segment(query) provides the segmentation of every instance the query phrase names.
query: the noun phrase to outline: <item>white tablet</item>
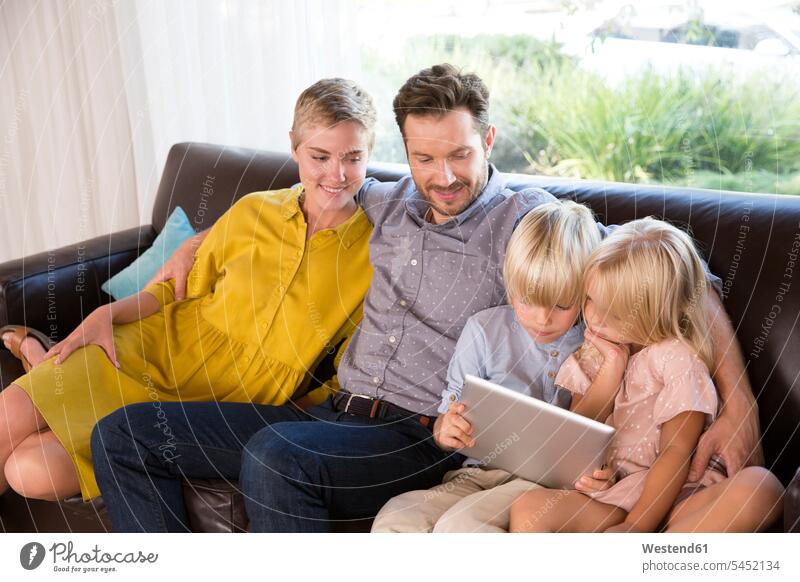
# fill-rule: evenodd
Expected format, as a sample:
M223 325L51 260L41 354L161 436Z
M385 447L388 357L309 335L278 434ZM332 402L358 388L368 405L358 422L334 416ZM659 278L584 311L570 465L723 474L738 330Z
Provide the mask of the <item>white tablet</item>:
M476 446L459 450L463 454L477 459L490 468L500 468L528 480L550 488L574 489L574 484L579 477L601 467L605 460L607 448L615 432L614 428L569 411L476 377L467 374L461 400L466 407L464 416L472 425Z

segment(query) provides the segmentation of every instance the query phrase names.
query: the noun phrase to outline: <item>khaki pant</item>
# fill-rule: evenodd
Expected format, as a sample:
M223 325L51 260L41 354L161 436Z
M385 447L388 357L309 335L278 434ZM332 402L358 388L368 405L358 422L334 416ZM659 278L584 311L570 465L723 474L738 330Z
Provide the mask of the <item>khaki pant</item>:
M462 533L475 532L486 533L507 531L509 524L509 511L512 502L523 493L539 486L534 483L515 477L506 471L495 469L486 470L478 467L468 467L446 473L442 484L428 490L411 491L393 498L386 503L375 518L371 532L439 532Z

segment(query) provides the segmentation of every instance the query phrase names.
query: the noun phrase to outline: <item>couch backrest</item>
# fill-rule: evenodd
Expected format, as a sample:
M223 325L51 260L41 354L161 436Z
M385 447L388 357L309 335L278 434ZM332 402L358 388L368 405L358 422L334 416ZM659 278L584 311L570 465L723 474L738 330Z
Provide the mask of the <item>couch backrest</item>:
M797 380L800 373L800 252L800 197L743 194L728 192L585 181L523 175L509 175L509 185L516 190L532 186L544 188L559 198L570 198L590 206L601 220L610 225L652 215L689 229L713 271L723 279L725 306L731 318L747 363L748 374L759 404L764 446L769 466L786 482L800 464L800 387ZM288 187L298 182L297 167L287 154L198 143L180 143L171 148L153 210L153 226L160 231L173 207L182 206L198 230L209 227L240 196L255 191ZM406 165L372 164L369 174L381 180L396 180L407 172Z

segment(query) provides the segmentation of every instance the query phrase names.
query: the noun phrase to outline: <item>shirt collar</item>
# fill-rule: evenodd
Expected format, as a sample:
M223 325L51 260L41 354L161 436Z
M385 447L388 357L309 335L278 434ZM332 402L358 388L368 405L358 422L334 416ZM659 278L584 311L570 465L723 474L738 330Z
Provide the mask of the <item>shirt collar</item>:
M303 191L302 185L298 185L291 188L288 195L282 204L282 216L286 222L291 219L298 213L302 213L299 202L299 198Z
M319 232L328 232L332 230L338 237L343 247L346 249L350 247L361 238L365 231L367 231L371 226L361 206L357 205L355 213L342 223L332 229L328 229ZM299 199L304 190L303 185L297 185L290 190L290 193L282 205L282 215L285 221L291 220L299 214L305 223L300 205Z
M436 226L441 226L453 224L460 225L480 210L500 192L505 188L505 178L491 162L488 166L488 182L477 198L463 211L448 221ZM418 224L422 225L426 222L425 218L430 206L414 185L405 201L406 210Z

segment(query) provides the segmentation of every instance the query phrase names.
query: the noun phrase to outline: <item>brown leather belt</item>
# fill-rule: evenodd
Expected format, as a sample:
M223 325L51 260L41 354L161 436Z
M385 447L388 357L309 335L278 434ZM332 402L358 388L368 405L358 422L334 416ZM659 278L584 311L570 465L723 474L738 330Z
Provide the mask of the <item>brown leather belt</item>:
M380 419L390 415L399 415L416 420L425 427L432 430L436 417L418 414L398 406L388 401L361 395L341 391L333 397L334 410L354 415Z

